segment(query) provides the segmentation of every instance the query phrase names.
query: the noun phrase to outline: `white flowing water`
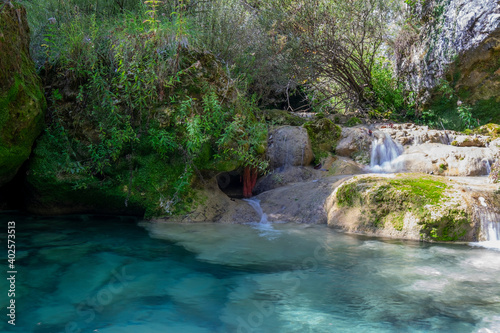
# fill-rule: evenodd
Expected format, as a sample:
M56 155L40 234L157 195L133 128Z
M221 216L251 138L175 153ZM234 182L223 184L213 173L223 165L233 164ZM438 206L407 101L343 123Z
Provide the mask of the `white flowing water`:
M260 200L256 199L242 199L245 201L258 213L260 221L258 222L263 223L268 223L267 216L268 215L264 213L260 205Z
M476 212L480 219L481 223L481 227L480 242L471 243L471 245L476 246L484 247L500 251L500 215L488 209L488 205L483 197L479 197L481 207L476 207Z
M260 200L254 198L250 199L242 199L245 201L256 211L259 216L260 221L256 222L246 223L253 227L253 228L257 229L261 232L260 235L267 238L272 239L276 238L280 232L273 228L272 224L267 220L267 214L264 213L260 204Z
M398 158L403 152L403 148L400 144L393 141L389 134L382 132L375 132L374 134L375 138L372 143L371 154L370 168L372 172L395 172L402 171L402 163Z
M487 174L488 176L491 172L491 165L488 159L484 158L482 161L483 164L485 165Z

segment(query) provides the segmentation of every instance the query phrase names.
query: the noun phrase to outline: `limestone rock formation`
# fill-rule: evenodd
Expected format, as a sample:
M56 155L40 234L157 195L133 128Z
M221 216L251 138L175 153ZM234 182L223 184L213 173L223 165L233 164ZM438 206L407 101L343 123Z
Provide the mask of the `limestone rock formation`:
M0 12L0 125L0 186L12 179L20 167L29 157L34 140L41 133L44 123L45 101L42 88L29 52L29 29L25 9L17 4L12 6L8 5L3 6Z
M500 182L500 159L498 159L493 165L491 168L491 171L489 177L489 182L494 183L496 183Z
M289 166L304 166L309 164L313 161L314 157L312 149L311 141L305 128L292 126L281 126L269 132L268 143L267 157L269 160L271 168L277 168Z
M416 174L384 175L362 175L351 178L338 187L327 200L326 207L328 214L328 225L345 231L379 236L419 240L438 241L473 241L482 240L481 227L482 219L487 215L500 217L500 194L496 193L494 185L489 185L484 182L476 184L459 180L449 180L445 178L416 173Z
M193 209L184 214L161 218L153 219L154 221L167 222L208 222L231 223L238 223L259 222L259 216L252 207L242 200L236 199L231 199L222 192L217 185L217 181L214 177L213 179L206 181L196 189L196 203L192 205Z
M491 166L494 162L500 148L495 140L485 135L464 135L453 131L437 130L429 130L427 126L420 126L412 124L391 124L391 126L380 124L373 127L374 137L379 132L384 132L390 135L392 139L404 146L404 153L395 161L400 167L399 171L432 173L437 175L450 176L484 176L489 174Z
M464 96L469 104L474 104L479 100L499 103L498 94L500 86L500 65L497 60L500 52L500 5L497 0L468 1L464 0L432 0L428 1L414 2L412 10L413 16L412 20L417 20L422 26L418 32L418 36L413 37L414 44L405 46L404 55L399 58L397 65L400 77L406 78L410 90L417 92L420 105L429 102L432 90L445 78L458 90L468 91Z
M336 148L336 154L340 156L349 157L358 162L364 164L369 164L370 160L370 148L373 140L373 136L368 128L360 126L356 126L358 127L344 128L342 130L341 137L339 142Z

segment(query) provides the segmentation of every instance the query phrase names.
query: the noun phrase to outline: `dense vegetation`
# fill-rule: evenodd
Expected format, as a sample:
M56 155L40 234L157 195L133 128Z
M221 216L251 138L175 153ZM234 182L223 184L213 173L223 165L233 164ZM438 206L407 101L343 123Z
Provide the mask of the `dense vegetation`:
M267 165L264 156L269 121L266 109L279 108L289 111L314 111L335 121L337 114L351 114L350 125L367 118L414 121L441 127L443 114L417 109L413 92L406 89L402 80L394 75L393 60L399 56L411 13L405 13L403 2L390 0L361 0L345 1L323 0L204 0L148 0L143 2L130 0L99 1L81 0L19 0L27 9L32 35L32 55L44 84L49 108L46 132L35 149L28 181L39 193L39 202L63 201L68 198L54 198L59 187L64 194L70 188L90 202L104 191L117 200L112 205L135 205L151 216L183 211L184 207L178 203L189 203L194 182L211 177L219 172L245 168L254 172L265 172ZM462 105L453 116L462 120L453 126L462 129L474 127L476 119L468 105ZM339 129L325 120L335 138ZM321 138L316 139L315 151L319 149Z

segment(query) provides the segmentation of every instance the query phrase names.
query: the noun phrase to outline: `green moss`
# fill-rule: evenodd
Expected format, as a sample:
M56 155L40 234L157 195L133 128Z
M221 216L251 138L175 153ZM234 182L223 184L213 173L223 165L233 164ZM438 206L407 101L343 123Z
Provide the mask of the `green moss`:
M337 204L342 207L363 207L365 212L363 217L367 224L375 228L381 228L390 223L397 231L402 231L404 227L404 219L407 212L411 212L421 226L422 238L438 241L455 241L461 239L470 229L470 217L467 212L455 208L451 208L444 211L439 206L445 197L444 193L448 186L438 178L420 174L407 174L391 178L363 178L340 187L337 191ZM440 211L439 218L433 217L430 212L436 209Z
M358 125L358 124L362 124L362 121L357 117L353 117L351 118L347 121L345 125L348 127L352 127Z
M11 179L22 164L30 155L33 142L42 130L44 121L45 101L39 79L35 72L34 64L29 55L29 31L26 20L24 8L16 4L13 8L5 6L0 14L0 33L3 37L0 41L0 48L2 52L0 59L0 186Z
M147 217L168 215L172 213L180 213L188 209L192 192L188 191L178 198L180 205L175 205L170 200L175 197L180 185L179 180L185 175L185 163L181 156L173 156L169 161L165 161L156 154L135 155L128 161L124 159L117 160L113 167L105 170L106 176L100 175L91 176L78 172L72 173L68 167L68 157L55 150L53 146L54 142L50 140L49 135L46 134L39 140L30 164L30 170L27 180L34 193L33 201L31 205L35 211L46 212L56 212L70 207L77 207L83 211L101 211L133 214Z
M395 213L392 213L387 216L387 218L392 224L395 229L399 231L402 231L404 227L404 219L405 213L403 212L399 212Z
M474 129L473 133L475 134L491 136L494 139L500 137L500 125L492 123L489 123Z
M326 118L321 118L314 121L307 122L302 126L308 131L308 135L311 140L312 147L315 158L317 163L321 162L322 159L326 158L329 154L333 153L335 149L341 134L341 128L330 120Z
M429 213L423 214L424 218L420 224L422 225L421 232L421 236L437 241L455 241L459 240L466 235L466 234L470 229L470 218L464 211L455 209L450 209L444 213L442 217L436 220L428 218Z
M342 206L351 207L359 204L359 199L361 198L360 193L358 189L358 184L355 182L344 185L340 185L342 186L337 190L336 196L338 204L342 207Z
M307 120L301 117L294 115L287 111L275 109L269 110L263 110L259 112L259 115L264 118L266 122L274 126L280 126L284 125L299 126L303 125Z

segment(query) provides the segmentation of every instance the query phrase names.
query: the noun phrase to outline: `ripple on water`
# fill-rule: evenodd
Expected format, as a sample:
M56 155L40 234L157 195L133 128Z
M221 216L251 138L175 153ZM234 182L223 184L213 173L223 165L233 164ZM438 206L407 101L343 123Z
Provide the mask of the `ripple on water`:
M66 324L75 320L82 332L133 333L176 332L197 333L274 332L278 333L303 332L498 332L500 323L500 252L461 246L434 245L381 240L338 233L323 226L304 226L288 223L270 225L276 237L272 239L253 226L210 224L182 225L171 224L159 225L145 224L152 238L141 228L112 219L95 221L90 216L83 229L73 222L56 221L67 229L67 238L50 235L53 222L36 220L36 228L20 233L19 244L25 244L29 255L18 261L24 273L19 282L19 313L31 313L29 317L20 317L18 327L22 332L31 333L63 332ZM126 275L125 283L109 285L116 277L116 273ZM46 235L35 240L36 246L29 242L30 232ZM100 294L102 302L96 305L88 304L89 299L96 299ZM0 281L3 291L8 287L5 281ZM5 323L0 323L0 330L6 330ZM44 237L49 246L43 247Z

